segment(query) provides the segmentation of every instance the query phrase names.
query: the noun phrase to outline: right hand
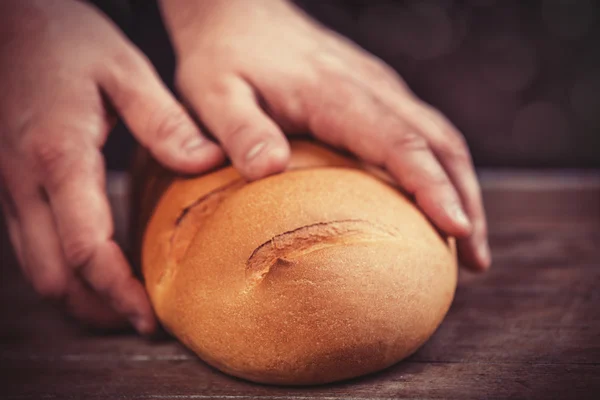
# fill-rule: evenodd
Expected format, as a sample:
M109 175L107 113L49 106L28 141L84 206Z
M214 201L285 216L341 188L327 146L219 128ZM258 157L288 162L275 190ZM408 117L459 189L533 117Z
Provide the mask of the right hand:
M23 272L40 294L59 301L76 317L95 326L106 327L120 326L127 320L143 333L151 333L157 324L142 284L134 278L124 255L113 239L112 220L104 186L105 172L100 150L114 122L113 109L121 116L137 139L165 166L186 173L198 173L220 164L225 157L219 147L204 138L189 116L163 85L150 64L106 17L91 6L75 0L3 0L0 4L0 86L3 92L0 101L0 197L10 236Z
M458 130L441 113L417 98L400 76L383 62L350 41L316 23L288 0L253 0L250 8L247 0L161 0L160 5L178 57L176 84L192 109L220 142L235 166L246 178L255 179L283 170L289 159L289 145L285 134L311 132L318 140L347 150L366 162L385 168L400 186L413 196L417 204L441 231L457 238L458 253L463 264L475 270L486 270L491 261L487 240L487 224L479 186L466 142Z

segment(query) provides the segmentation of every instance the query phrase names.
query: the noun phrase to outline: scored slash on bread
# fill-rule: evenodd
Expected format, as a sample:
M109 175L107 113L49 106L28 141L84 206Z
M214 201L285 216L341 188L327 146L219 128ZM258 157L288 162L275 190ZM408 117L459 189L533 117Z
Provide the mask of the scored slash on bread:
M393 231L365 220L350 219L335 221L321 222L300 227L273 237L256 248L246 262L246 277L249 282L256 283L260 282L271 269L276 265L290 266L295 264L294 260L313 251L322 250L329 247L347 245L351 243L370 242L384 238L394 238Z

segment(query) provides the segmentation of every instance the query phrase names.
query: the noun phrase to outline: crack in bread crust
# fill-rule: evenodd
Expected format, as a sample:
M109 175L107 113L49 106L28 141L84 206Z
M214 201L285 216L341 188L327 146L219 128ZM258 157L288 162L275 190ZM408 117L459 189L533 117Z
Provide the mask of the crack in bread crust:
M191 210L208 202L212 200L217 200L214 205L215 205L215 210L218 205L231 191L236 190L240 188L248 182L242 179L237 179L230 182L225 185L218 187L212 191L203 196L199 198L189 205L182 210L180 214L177 218L175 222L175 226L179 226L183 220L188 214ZM208 211L215 211L212 209Z
M171 246L169 258L174 258L178 263L185 254L185 251L198 230L201 224L208 216L212 215L221 203L232 193L236 191L245 185L246 181L238 179L216 189L201 197L185 208L177 218L170 242Z
M199 198L182 210L175 221L174 228L172 232L168 243L167 258L165 266L158 279L158 284L161 285L166 277L171 276L179 262L183 259L187 251L192 240L195 236L204 221L215 212L219 205L232 193L238 190L246 184L246 181L242 179L237 179L219 187Z
M398 238L391 228L362 219L348 219L346 220L337 220L306 225L273 237L256 248L246 262L246 280L250 285L260 283L275 266L292 266L296 264L296 259L306 254L326 248L354 243L377 241Z

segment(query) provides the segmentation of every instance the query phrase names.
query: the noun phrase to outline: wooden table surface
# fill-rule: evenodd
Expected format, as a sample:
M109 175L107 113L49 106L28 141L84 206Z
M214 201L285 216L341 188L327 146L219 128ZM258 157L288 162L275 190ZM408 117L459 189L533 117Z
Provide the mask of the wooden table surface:
M173 340L151 342L131 334L101 335L88 332L62 318L53 308L39 300L19 276L4 231L0 236L0 399L88 398L93 399L247 399L259 397L278 399L322 398L332 399L435 398L469 399L498 398L600 398L600 174L503 173L486 171L482 178L489 217L494 265L489 273L481 275L461 273L455 300L445 321L429 342L412 357L380 373L347 382L311 388L292 388L258 385L229 377L209 367Z

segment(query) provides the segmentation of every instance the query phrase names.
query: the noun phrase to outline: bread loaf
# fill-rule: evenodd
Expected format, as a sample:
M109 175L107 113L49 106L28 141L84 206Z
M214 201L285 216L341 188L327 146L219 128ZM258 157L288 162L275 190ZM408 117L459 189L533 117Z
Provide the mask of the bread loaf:
M262 383L299 385L325 383L354 377L386 368L411 354L429 338L441 322L451 303L456 285L457 267L453 240L442 237L416 207L396 189L365 171L356 161L309 142L292 142L292 161L286 172L248 183L230 166L195 178L173 178L162 192L146 226L142 247L142 266L145 283L158 318L171 333L208 363L229 374Z

